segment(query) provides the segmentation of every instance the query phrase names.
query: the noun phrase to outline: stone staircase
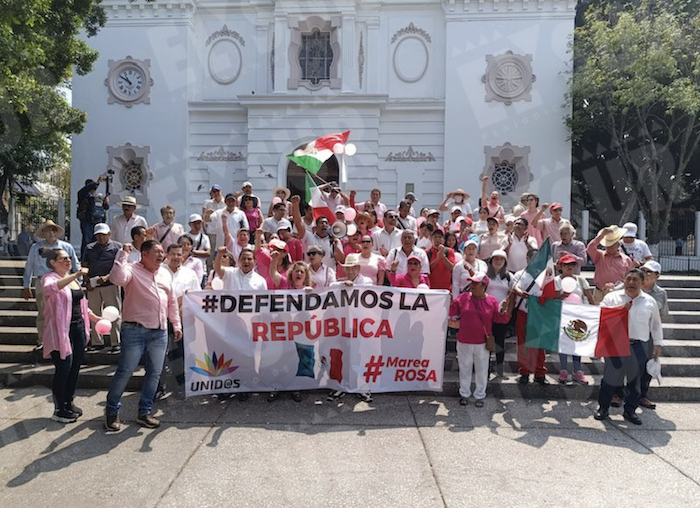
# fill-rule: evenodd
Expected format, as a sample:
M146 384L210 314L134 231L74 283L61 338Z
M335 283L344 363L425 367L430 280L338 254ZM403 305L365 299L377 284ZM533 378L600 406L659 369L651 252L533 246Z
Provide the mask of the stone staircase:
M700 277L665 275L659 281L669 294L670 316L663 324L665 341L662 360L663 385L653 381L650 396L654 401L700 401ZM0 260L0 386L15 387L34 385L50 386L54 367L33 350L37 334L35 326L36 306L33 300L25 301L21 296L24 260ZM551 384L545 387L532 384L523 387L516 382L517 364L515 352L515 338L507 341L506 371L509 375L508 379L489 385L489 394L501 398L518 398L587 399L596 397L604 363L586 358L582 358L582 368L591 381L589 386L564 386L557 383L558 355L548 354L546 363ZM80 377L80 387L107 389L119 357L104 351L89 352ZM448 340L445 364L444 394L458 395L458 370L454 340ZM128 389L138 389L144 372L141 368L132 378Z

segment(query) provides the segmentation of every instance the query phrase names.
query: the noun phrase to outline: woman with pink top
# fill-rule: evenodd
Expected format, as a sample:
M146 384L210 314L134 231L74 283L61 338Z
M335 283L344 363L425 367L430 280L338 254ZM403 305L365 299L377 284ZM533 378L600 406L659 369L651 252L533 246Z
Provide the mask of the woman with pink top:
M193 247L193 241L191 237L185 234L185 235L180 236L177 242L183 249L183 257L182 266L192 269L196 275L201 287L204 275L203 270L203 266L200 260L192 255Z
M493 322L499 318L499 304L496 298L486 293L489 282L489 278L485 272L479 272L470 277L471 284L468 291L460 295L453 302L450 308L450 315L452 320L459 320L459 329L457 335L457 351L459 367L461 405L467 405L472 392L471 388L472 372L474 372L476 407L483 407L488 379L488 372L490 353L486 348L486 337L493 334L492 328Z
M263 234L262 229L258 229L256 236L254 252L256 263L256 271L266 279L268 289L274 289L274 283L269 274L269 269L271 262L271 255L276 251L281 252L281 258L278 264L278 270L282 273L286 273L289 263L289 258L286 249L286 243L278 238L274 237L265 245L263 245Z
M542 209L538 209L539 203L539 197L535 194L529 193L526 200L527 209L519 215L520 217L526 219L528 223L528 227L527 232L530 237L534 238L537 243L537 249L541 246L543 242L541 231L535 226L534 221L535 217L541 218L549 205L544 205Z
M89 310L87 300L77 280L80 276L87 276L88 268L82 268L77 272L70 274L71 266L71 258L66 251L59 249L45 249L39 253L46 259L47 267L52 270L44 275L41 280L45 305L44 309L45 325L43 333L43 358L52 358L55 368L55 372L52 384L52 390L55 409L52 420L64 423L73 423L83 414L81 409L73 404L80 368L85 358L85 349L90 336L90 321L97 322L100 318Z
M393 261L392 265L392 269L389 275L389 279L393 287L417 288L420 285L429 288L430 284L429 279L427 274L421 273L421 260L418 256L411 254L407 259L407 273L398 275L395 273L398 266L398 260Z
M261 226L264 219L259 208L256 207L257 199L251 195L244 195L241 199L241 207L248 221L250 231L256 231ZM251 238L249 243L253 243L253 239ZM261 232L256 232L256 235L263 233Z
M373 244L371 236L367 235L362 236L360 245L361 249L359 257L359 263L361 267L360 274L371 279L374 285L383 285L385 280L386 262L384 257L373 252L372 249Z
M487 200L486 194L487 182L489 178L486 174L482 178L482 195L480 205L480 207L484 207L488 209L488 216L496 218L500 224L503 224L505 215L503 207L500 203L498 191L495 190L491 192Z

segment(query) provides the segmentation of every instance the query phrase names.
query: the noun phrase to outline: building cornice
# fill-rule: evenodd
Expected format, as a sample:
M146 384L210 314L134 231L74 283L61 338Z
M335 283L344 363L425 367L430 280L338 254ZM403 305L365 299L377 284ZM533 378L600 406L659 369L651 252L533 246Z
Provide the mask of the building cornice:
M158 1L148 2L141 0L130 2L126 0L107 0L102 3L107 19L107 26L131 25L135 24L156 25L160 24L177 25L190 24L197 7L197 0L182 0L174 2L166 2Z
M575 11L578 0L442 0L442 6L447 20L479 20L505 18L517 15L519 19L546 18L556 18L569 19L575 17Z

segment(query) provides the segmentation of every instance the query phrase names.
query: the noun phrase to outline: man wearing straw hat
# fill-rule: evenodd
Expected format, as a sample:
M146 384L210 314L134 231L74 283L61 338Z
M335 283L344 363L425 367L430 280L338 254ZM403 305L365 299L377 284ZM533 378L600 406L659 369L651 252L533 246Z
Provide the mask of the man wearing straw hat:
M131 231L133 227L142 226L148 230L148 225L145 218L134 213L134 212L142 207L138 204L135 197L127 195L123 197L121 201L116 204L122 208L123 214L116 216L113 220L111 226L111 240L122 244L131 243Z
M38 279L51 270L47 267L46 260L41 257L40 252L41 248L58 249L66 251L70 257L73 272L77 272L80 268L75 251L71 244L57 239L65 234L64 229L49 219L45 221L35 234L41 240L30 247L23 277L23 287L22 296L26 300L32 297L31 282L33 275ZM38 333L37 348L41 348L43 342L42 338L44 327L44 302L42 286L39 282L36 286L36 302L38 311L36 324Z
M601 302L606 292L606 285L613 287L619 282L623 282L628 271L635 267L634 261L622 252L620 248L620 241L626 232L626 228L619 228L616 224L608 227L601 229L597 236L589 243L586 250L595 267L594 283L596 287L594 291L594 300L597 304ZM604 252L598 249L599 244L604 247Z

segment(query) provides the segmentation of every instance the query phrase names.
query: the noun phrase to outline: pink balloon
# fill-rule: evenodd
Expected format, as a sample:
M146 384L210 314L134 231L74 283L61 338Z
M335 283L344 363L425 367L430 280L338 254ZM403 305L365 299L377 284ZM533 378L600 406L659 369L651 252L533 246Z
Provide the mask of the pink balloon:
M274 205L282 202L282 201L280 197L274 197L272 201L273 206Z
M356 217L357 213L355 209L353 208L347 208L344 212L344 217L346 221L353 221Z
M338 155L343 153L345 149L345 146L341 143L337 143L333 145L332 149L334 153Z
M581 304L582 303L582 299L577 295L573 293L570 293L563 301L565 302L577 304Z
M112 324L109 320L105 319L102 319L96 323L95 326L95 330L98 334L103 335L109 334L110 333L112 328Z

